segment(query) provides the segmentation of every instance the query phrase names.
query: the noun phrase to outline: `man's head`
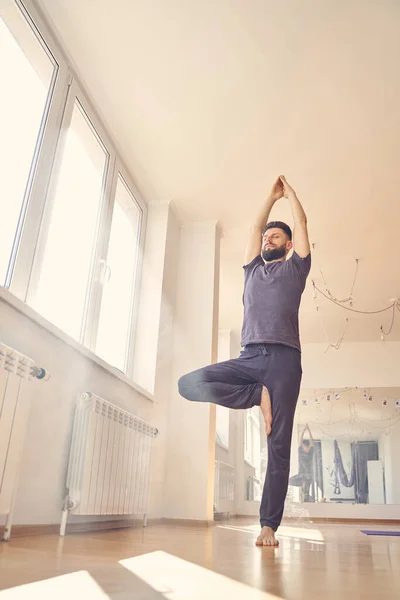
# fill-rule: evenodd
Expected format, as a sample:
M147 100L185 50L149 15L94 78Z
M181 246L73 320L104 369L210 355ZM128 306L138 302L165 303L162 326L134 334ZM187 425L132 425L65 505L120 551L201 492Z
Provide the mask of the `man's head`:
M310 440L306 439L303 439L302 443L305 448L309 448L310 444Z
M264 261L268 262L285 259L287 255L293 246L292 241L292 231L288 225L279 221L274 221L268 223L265 227L262 234L262 242L261 255Z

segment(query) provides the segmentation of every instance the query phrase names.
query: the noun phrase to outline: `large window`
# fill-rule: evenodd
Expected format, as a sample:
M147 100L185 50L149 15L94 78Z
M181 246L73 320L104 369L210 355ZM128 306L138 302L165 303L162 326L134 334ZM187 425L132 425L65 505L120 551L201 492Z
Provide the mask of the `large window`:
M138 195L108 134L71 70L61 49L28 0L1 0L0 27L0 73L2 85L0 104L0 284L25 301L51 323L125 373L132 375L132 346L145 217L145 206Z
M0 18L0 66L1 82L0 105L0 163L1 167L0 188L0 285L9 285L28 203L32 181L42 140L45 123L58 69L54 59L35 30L28 22L23 13L14 2L4 0Z
M104 197L104 184L109 162L109 155L79 102L75 98L70 122L65 137L61 142L63 146L53 170L53 179L47 201L47 213L44 220L41 234L42 238L38 251L38 263L35 267L38 272L38 280L30 298L30 304L50 321L77 340L83 341L86 303L93 270L93 261L101 209Z
M98 333L97 337L96 348L97 353L111 364L124 371L128 368L132 328L134 315L132 309L136 280L140 233L142 211L121 175L119 173L117 184L105 273Z

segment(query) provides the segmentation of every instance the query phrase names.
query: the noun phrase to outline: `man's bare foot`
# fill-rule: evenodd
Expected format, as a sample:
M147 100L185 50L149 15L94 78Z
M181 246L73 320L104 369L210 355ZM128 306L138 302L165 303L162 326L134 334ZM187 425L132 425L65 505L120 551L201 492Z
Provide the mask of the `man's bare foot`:
M264 418L265 424L265 429L266 435L270 435L272 428L272 413L271 402L269 394L267 388L263 386L262 391L261 401L260 408L262 412Z
M272 546L276 547L280 545L279 544L278 540L275 538L275 534L274 530L269 527L262 527L262 528L261 532L256 541L256 545L259 546Z

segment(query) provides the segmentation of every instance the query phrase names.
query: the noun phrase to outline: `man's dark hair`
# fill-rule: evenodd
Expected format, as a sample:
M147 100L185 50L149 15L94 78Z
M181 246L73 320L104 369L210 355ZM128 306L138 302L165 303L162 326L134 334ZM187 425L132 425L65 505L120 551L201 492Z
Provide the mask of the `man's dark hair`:
M291 239L292 241L292 233L291 229L286 223L279 221L272 221L267 224L264 228L262 233L264 236L264 233L268 230L272 228L278 228L284 231L287 235L290 241Z
M311 446L310 445L310 440L306 439L303 439L302 444L307 447Z

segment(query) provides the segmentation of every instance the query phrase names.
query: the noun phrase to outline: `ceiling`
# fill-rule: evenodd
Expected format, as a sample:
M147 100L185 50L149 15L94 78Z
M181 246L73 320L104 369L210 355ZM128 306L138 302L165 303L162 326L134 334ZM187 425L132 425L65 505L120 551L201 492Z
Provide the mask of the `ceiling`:
M278 173L284 173L295 187L308 215L310 235L315 246L312 274L301 305L302 343L329 340L335 344L342 335L349 315L345 341L380 340L380 325L390 328L391 311L377 316L363 316L350 313L320 297L317 313L310 280L323 287L321 269L331 293L340 299L350 295L356 258L361 258L354 293L354 309L377 310L389 305L391 297L400 297L400 278L397 263L400 210L398 191L400 184L400 69L400 4L395 0L326 0L320 3L313 0L221 0L217 2L188 0L84 0L39 0L62 41L113 136L147 202L173 201L182 219L219 221L222 227L220 327L241 331L242 259L248 228ZM284 199L277 204L272 217L291 220ZM397 318L389 340L400 340L400 312Z

